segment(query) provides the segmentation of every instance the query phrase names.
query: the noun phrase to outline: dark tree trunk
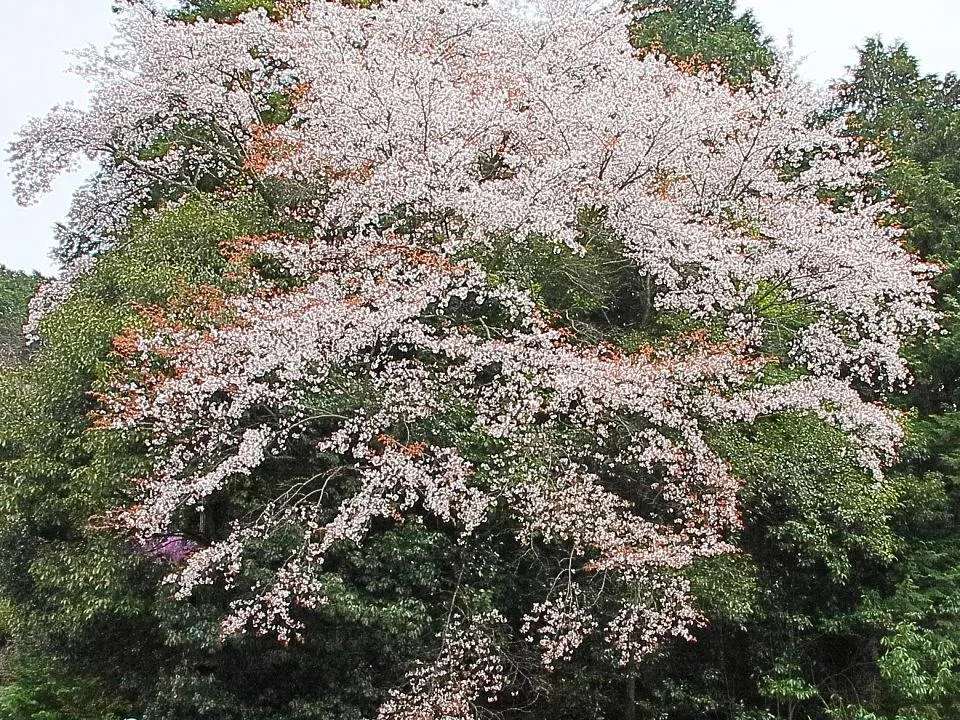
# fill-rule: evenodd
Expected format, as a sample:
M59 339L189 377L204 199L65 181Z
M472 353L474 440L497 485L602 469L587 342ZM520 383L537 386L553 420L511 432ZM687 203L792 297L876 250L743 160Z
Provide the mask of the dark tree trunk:
M636 679L633 675L624 680L623 707L623 712L622 716L623 720L636 720Z

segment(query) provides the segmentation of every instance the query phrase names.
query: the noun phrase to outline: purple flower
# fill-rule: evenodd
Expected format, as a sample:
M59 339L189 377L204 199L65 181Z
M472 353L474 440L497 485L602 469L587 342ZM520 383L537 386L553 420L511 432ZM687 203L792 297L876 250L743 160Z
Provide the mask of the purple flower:
M146 557L152 560L179 563L187 559L198 547L199 544L180 535L167 535L140 541L140 549Z

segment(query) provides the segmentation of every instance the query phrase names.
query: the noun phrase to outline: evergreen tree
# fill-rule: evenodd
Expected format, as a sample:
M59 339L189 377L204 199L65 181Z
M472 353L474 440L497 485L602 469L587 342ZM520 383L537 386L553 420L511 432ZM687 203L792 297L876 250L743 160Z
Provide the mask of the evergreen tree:
M723 76L732 84L738 86L749 84L755 72L769 73L774 66L775 56L769 41L750 11L737 15L735 3L730 0L680 0L664 3L659 0L641 0L631 5L643 18L633 26L632 37L634 44L644 50L664 53L675 60L690 63L695 67L707 68L717 66Z
M870 592L863 614L881 635L878 661L881 681L874 700L875 709L885 717L942 720L956 716L960 709L960 568L960 464L957 449L960 444L960 385L960 326L957 321L960 292L960 87L952 74L941 77L920 74L917 61L902 42L888 47L878 39L869 39L860 51L859 63L838 89L854 131L867 136L890 154L892 164L883 172L881 191L892 194L905 209L893 219L906 230L906 240L923 256L941 264L943 269L936 281L942 318L942 334L916 347L912 355L916 381L904 404L915 411L911 444L901 469L904 491L899 503L895 527L900 537L896 564L888 568L887 584Z

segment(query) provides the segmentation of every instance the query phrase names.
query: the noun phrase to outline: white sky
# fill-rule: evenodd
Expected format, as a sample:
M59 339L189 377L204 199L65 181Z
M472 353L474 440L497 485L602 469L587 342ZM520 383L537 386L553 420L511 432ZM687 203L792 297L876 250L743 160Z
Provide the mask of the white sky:
M942 73L960 69L960 52L955 33L960 26L960 0L804 0L738 0L739 9L751 8L765 30L781 46L791 34L797 56L806 59L800 73L818 84L840 76L857 59L854 48L868 36L880 34L886 40L904 39L921 62L921 71ZM82 82L64 72L71 62L65 52L90 44L103 45L112 37L110 0L0 0L0 99L0 148L4 148L27 117L44 114L55 103L73 100L82 104L86 92ZM12 199L5 153L0 154L0 263L15 269L55 272L48 255L53 242L52 225L66 216L70 195L81 181L82 173L60 179L52 193L33 206L20 209Z
M881 35L885 41L904 40L920 61L921 72L944 74L951 71L960 72L960 44L957 40L957 32L960 28L960 0L781 0L736 0L740 11L750 8L766 32L782 45L788 36L792 36L797 58L807 58L800 72L812 80L823 83L839 77L856 61L855 48L868 36Z

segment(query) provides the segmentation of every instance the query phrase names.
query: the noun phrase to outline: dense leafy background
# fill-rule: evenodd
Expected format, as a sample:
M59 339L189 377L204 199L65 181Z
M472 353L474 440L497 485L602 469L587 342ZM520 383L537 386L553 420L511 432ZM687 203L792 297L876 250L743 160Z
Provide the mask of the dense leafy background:
M900 402L910 414L911 440L892 484L881 492L846 460L841 437L808 419L792 416L718 434L712 441L745 480L741 553L702 562L691 573L708 624L694 643L671 646L632 677L623 677L589 655L548 677L533 678L529 718L592 718L946 720L960 716L960 356L957 312L960 244L960 88L955 77L922 76L907 47L866 40L858 64L840 85L837 112L849 115L850 132L873 140L892 157L875 192L895 196L907 210L890 220L906 228L906 241L920 254L945 266L938 283L945 333L911 350L917 384ZM304 643L285 647L251 637L220 643L216 622L227 600L213 590L187 604L170 602L159 580L165 570L101 526L96 517L125 501L126 481L145 469L141 449L89 428L90 394L108 371L112 337L135 320L138 305L161 303L199 284L229 288L230 270L217 248L222 240L279 229L261 199L240 195L224 201L213 194L190 199L174 211L134 223L120 250L111 253L43 329L49 341L29 356L17 333L39 278L0 270L0 682L0 718L74 720L137 717L167 720L357 718L368 716L390 682L404 673L396 661L430 637L438 610L429 600L456 548L410 526L383 535L364 554L343 559L343 582ZM717 64L727 81L739 86L772 67L771 49L756 21L724 0L680 0L634 26L635 43L697 66ZM533 247L517 266L518 277L587 334L616 335L619 315L643 316L643 289L591 262L563 265ZM244 0L184 1L178 18L228 21L250 7L275 5ZM475 567L469 558L456 558L464 569L487 578L490 593L521 601L515 567ZM615 338L624 345L657 328L641 325Z

